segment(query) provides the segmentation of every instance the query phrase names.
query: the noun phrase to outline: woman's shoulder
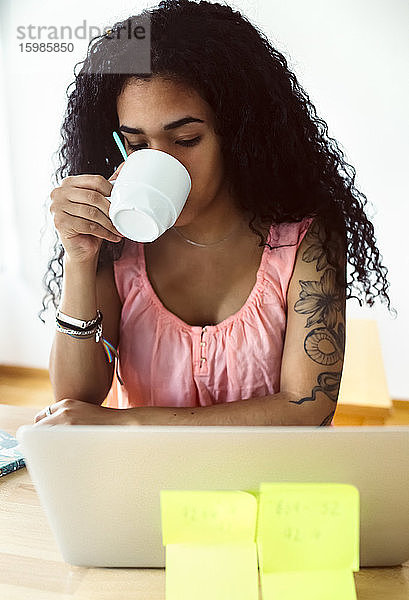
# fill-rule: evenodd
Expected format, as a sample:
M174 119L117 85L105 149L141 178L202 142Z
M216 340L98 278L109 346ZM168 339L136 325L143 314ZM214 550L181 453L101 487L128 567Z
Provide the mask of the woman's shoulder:
M307 232L315 219L314 217L309 217L307 216L296 222L272 223L269 233L267 241L270 246L274 248L294 248L297 250Z
M310 227L314 220L314 217L306 217L297 222L287 222L278 224L272 223L266 245L263 263L263 276L265 283L265 289L264 293L266 297L272 294L275 298L278 294L284 303L287 288L293 272L298 250Z

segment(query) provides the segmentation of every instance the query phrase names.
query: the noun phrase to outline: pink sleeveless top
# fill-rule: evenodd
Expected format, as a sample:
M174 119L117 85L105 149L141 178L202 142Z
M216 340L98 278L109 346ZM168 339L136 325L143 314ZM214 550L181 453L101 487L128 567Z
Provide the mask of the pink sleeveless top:
M114 264L115 281L122 304L119 338L119 373L124 385L120 384L115 373L111 389L103 405L113 408L126 408L142 406L195 407L265 396L280 392L280 369L286 325L287 291L294 267L297 250L313 218L306 218L299 223L287 223L271 226L267 241L274 248L264 247L255 285L245 303L240 310L216 325L196 326L189 325L165 307L154 291L146 273L143 243L126 240L121 257Z

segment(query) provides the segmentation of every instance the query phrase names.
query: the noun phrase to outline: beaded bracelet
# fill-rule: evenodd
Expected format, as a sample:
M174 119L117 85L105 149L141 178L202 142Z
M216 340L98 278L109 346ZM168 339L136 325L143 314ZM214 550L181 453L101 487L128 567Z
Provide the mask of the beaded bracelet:
M102 322L103 316L101 312L97 308L97 314L95 318L87 321L75 318L70 316L63 313L58 309L57 311L56 320L61 326L70 328L79 331L89 330L94 328L97 325Z
M102 336L102 324L101 322L95 327L93 329L81 331L76 329L67 328L60 325L60 322L56 321L56 329L59 331L81 339L87 339L95 335L95 341L98 343Z
M71 325L71 328L64 327L59 323L64 322L59 319L56 319L56 329L61 332L69 335L77 339L89 339L95 335L95 340L97 343L102 339L104 349L110 364L113 360L112 353L116 358L116 375L121 385L124 385L119 373L118 366L119 368L119 353L110 342L103 337L102 320L102 314L98 309L96 319L93 319L94 325L92 329L81 330L76 328L72 329L76 325ZM70 320L80 322L80 320L69 317ZM88 322L82 321L82 323L90 323ZM62 314L59 310L59 314L62 315ZM98 321L96 326L94 324Z

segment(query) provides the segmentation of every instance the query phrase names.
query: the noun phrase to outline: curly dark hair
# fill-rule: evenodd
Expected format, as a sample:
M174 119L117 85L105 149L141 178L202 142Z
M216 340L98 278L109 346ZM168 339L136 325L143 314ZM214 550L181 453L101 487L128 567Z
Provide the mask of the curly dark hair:
M325 234L323 244L328 262L336 269L337 280L346 291L346 298L356 298L362 307L362 299L351 294L354 287L371 307L377 295L390 306L386 267L381 264L382 257L375 243L374 228L363 211L368 199L354 187L355 169L347 163L336 141L327 135L327 123L317 117L316 110L294 75L288 68L286 58L272 46L264 34L243 15L226 4L187 0L164 0L157 5L112 26L111 38L131 20L145 16L150 22L151 50L151 68L149 72L122 73L114 67L120 61L133 59L135 45L122 40L116 44L104 33L90 41L86 57L79 72L67 89L68 104L61 129L62 143L59 149L59 166L54 175L57 186L65 176L80 174L101 174L108 179L122 160L112 138L112 131L119 128L116 99L130 78L148 80L157 75L195 89L214 111L217 134L221 135L226 180L234 197L243 209L254 214L248 227L261 238L260 246L268 245L261 232L252 226L256 216L267 223L299 222L306 217L314 217L322 223ZM52 300L56 309L61 295L64 249L57 235L52 256L43 280L46 291L39 319ZM97 267L119 259L124 243L102 241ZM331 249L334 234L344 242L346 260L353 268L350 281L346 281L345 264L342 268ZM69 89L74 83L76 87L68 94ZM98 127L94 125L98 114Z

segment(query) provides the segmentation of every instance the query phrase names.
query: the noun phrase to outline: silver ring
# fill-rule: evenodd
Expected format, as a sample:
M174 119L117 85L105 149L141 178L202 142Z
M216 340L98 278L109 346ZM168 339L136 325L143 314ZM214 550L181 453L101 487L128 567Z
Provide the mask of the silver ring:
M52 412L51 414L51 407L49 406L48 405L45 411L46 416L51 416Z

